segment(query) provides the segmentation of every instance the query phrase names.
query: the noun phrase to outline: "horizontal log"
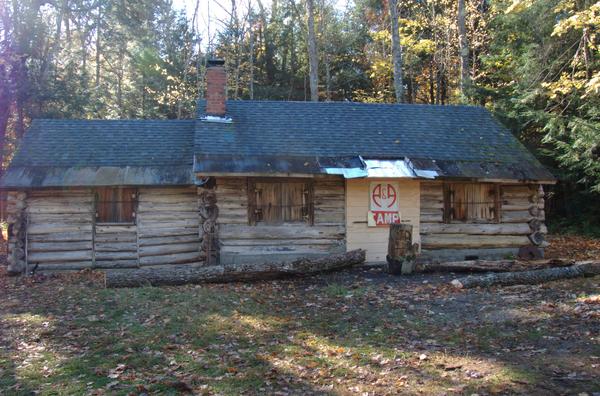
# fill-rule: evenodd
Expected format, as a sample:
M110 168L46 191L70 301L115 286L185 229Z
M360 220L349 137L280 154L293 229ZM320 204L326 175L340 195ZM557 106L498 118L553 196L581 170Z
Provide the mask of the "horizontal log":
M455 261L431 262L417 264L415 271L420 272L512 272L534 270L546 268L565 267L573 265L574 261L570 261L551 259L549 260L534 260L530 261L508 260L477 260Z
M326 271L332 271L350 267L365 262L365 250L356 250L347 253L314 259L299 259L291 262L277 263L263 263L251 265L231 266L176 266L165 268L147 268L130 271L106 271L106 287L123 287L153 285L175 285L191 283L238 281L243 280L274 278L285 276L305 276Z
M226 239L220 238L221 245L225 247L236 246L257 246L272 247L279 246L289 248L293 245L295 249L297 247L314 246L325 245L329 246L338 243L338 240L326 239L249 239Z
M137 209L137 213L141 214L145 214L147 212L197 212L198 208L197 202L191 203L166 203L144 202L140 202Z
M422 235L427 234L458 234L481 235L527 235L531 234L531 230L529 224L526 223L494 224L450 223L452 224L443 223L439 224L423 223L420 228L420 232Z
M195 227L199 227L200 221L198 217L193 218L176 220L170 219L166 219L162 220L158 219L146 220L142 218L138 219L137 224L139 228L176 228Z
M124 243L131 242L135 243L137 239L137 234L132 232L133 233L122 233L96 234L94 239L96 244L103 244Z
M146 223L154 221L161 222L165 222L181 220L198 219L199 215L197 211L183 212L176 211L166 212L161 212L157 211L153 212L138 213L137 221Z
M433 235L422 235L421 240L423 249L465 248L481 248L504 247L517 247L530 245L529 237L522 235L479 235L457 234L437 234Z
M48 263L55 262L59 263L73 261L87 261L92 259L92 251L90 248L89 250L75 251L53 252L28 252L28 261L31 263Z
M197 204L198 199L197 195L154 195L150 196L141 194L137 200L141 203L159 203L161 204L166 203L170 204L191 205Z
M29 264L29 271L33 271L34 267L36 272L40 271L67 271L80 270L88 268L92 268L92 263L91 259L86 261L75 262L61 263L35 264Z
M96 240L95 243L95 250L97 253L106 252L130 252L132 251L137 252L137 244L135 240L130 242L113 242L115 241L107 242L100 242Z
M182 243L174 244L143 246L139 246L139 256L142 257L152 256L167 255L178 253L199 252L200 250L200 245L199 241L195 241L191 243Z
M181 253L166 255L152 256L140 257L139 262L140 266L159 265L164 265L179 264L191 262L196 262L200 261L200 252L189 252L187 253Z
M67 224L63 223L49 224L45 223L41 224L28 224L28 235L41 234L64 233L81 232L92 232L92 223L91 223L76 225L78 224Z
M103 269L127 268L139 268L137 259L121 260L111 260L105 261L96 259L95 263L94 268Z
M80 214L76 213L54 213L50 214L46 213L32 213L28 215L28 222L31 224L47 224L68 222L70 224L84 224L89 223L90 225L93 221L93 216L91 212L87 213Z
M28 241L27 249L29 253L36 252L52 252L71 251L92 250L92 240L87 241L78 241L56 242L46 242Z
M145 187L138 190L139 194L153 195L177 195L186 194L191 195L196 194L196 187Z
M191 234L185 235L171 236L149 237L140 238L139 242L139 246L156 246L173 244L190 243L200 243L200 239L197 229L196 232Z
M137 250L131 251L95 251L95 259L102 261L102 260L106 261L111 260L130 260L137 259Z
M141 241L144 238L148 238L166 236L175 236L182 235L199 234L199 226L177 227L155 227L152 223L147 226L138 226L138 234Z
M534 217L527 211L501 211L501 223L527 223Z
M238 225L225 224L220 226L219 233L219 237L224 240L236 238L237 239L300 239L313 238L336 239L342 239L345 234L345 227L342 225L326 226L318 225L311 226L302 224L288 224L281 226L262 225L251 226L246 224Z
M136 225L124 225L112 224L110 225L96 224L95 230L97 235L102 234L107 234L105 235L112 234L135 234L137 229Z
M87 232L61 232L42 234L28 234L28 242L65 242L92 241L92 233L91 229Z
M492 260L499 260L516 257L518 253L518 247L502 248L467 248L461 249L455 248L427 250L429 249L422 249L418 261L426 262L437 261L458 261L465 260L468 258L472 258Z
M425 223L442 223L443 221L443 216L441 212L439 213L441 214L420 214L420 221L422 224Z
M73 205L71 204L58 204L56 205L37 205L33 206L31 205L26 208L26 213L31 214L59 214L63 215L67 214L87 214L91 215L93 212L93 206L90 204Z
M222 254L230 253L242 256L243 255L272 255L295 254L306 254L338 252L345 245L343 241L337 241L329 244L315 245L296 245L291 246L271 245L223 245L220 250Z
M454 287L460 288L488 287L497 285L506 286L521 284L537 284L550 281L600 275L600 261L588 261L586 262L579 262L569 267L555 268L549 268L529 271L470 276L454 279L451 283Z

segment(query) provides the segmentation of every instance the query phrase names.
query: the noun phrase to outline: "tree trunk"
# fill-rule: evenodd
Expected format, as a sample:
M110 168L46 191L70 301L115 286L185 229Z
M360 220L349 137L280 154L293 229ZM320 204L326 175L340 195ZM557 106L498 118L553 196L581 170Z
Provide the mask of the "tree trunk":
M546 268L565 267L573 265L573 261L556 260L555 259L545 260L521 261L515 260L473 260L450 262L418 263L416 270L418 272L514 272L532 270L537 270Z
M96 26L96 50L95 59L96 63L95 68L96 66L95 75L95 86L98 91L100 84L100 62L101 40L101 19L102 15L101 4L99 1L98 8L98 12Z
M389 4L391 24L392 48L393 71L394 79L394 85L396 100L397 103L403 103L404 101L403 63L402 56L402 50L399 32L398 19L397 0L389 0Z
M249 42L250 47L249 50L249 92L250 100L254 100L254 27L251 22L250 27L249 35L250 33Z
M309 68L310 90L310 95L311 101L318 101L318 58L316 37L314 15L314 0L306 0L307 8L308 30L308 46Z
M497 285L506 286L522 284L537 284L555 280L600 275L600 261L577 262L574 266L559 268L549 268L538 270L481 275L479 276L469 276L453 280L451 283L454 287L459 288L487 287Z
M274 263L228 266L216 265L200 267L194 266L178 265L150 268L120 270L106 270L106 287L131 287L151 285L177 285L193 283L224 282L273 279L288 276L303 276L346 268L365 262L365 250L355 250L350 252L316 259L300 259L287 263Z
M467 35L465 23L466 13L465 4L465 0L458 0L458 7L457 18L459 45L460 67L460 85L461 93L464 95L469 84L469 52Z

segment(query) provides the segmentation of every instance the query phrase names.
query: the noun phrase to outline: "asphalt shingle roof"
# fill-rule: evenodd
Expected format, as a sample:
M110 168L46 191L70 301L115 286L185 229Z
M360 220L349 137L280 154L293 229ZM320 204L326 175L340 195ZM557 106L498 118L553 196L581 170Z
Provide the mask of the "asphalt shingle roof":
M200 121L196 124L195 147L196 159L204 158L208 155L230 155L239 158L247 157L292 156L316 156L337 157L359 155L365 158L395 158L404 157L438 161L509 164L517 168L523 168L532 179L552 179L552 175L546 171L530 152L484 108L473 106L453 106L398 104L370 104L350 102L233 101L227 101L227 113L234 121L230 124ZM198 120L204 116L205 101L198 101ZM475 173L468 177L480 177ZM519 177L528 177L522 173Z
M103 166L158 166L191 165L193 161L192 150L194 127L194 120L93 120L40 119L34 120L11 163L11 167L32 167L37 166L52 167Z
M231 124L203 121L205 102L199 100L197 120L35 120L23 140L3 179L4 187L133 184L194 184L193 172L246 172L250 169L292 173L297 169L319 173L324 163L351 163L360 156L364 158L408 158L422 165L422 169L436 168L442 176L457 177L549 180L553 178L526 148L484 108L468 106L400 105L337 102L227 101L227 113L232 119Z

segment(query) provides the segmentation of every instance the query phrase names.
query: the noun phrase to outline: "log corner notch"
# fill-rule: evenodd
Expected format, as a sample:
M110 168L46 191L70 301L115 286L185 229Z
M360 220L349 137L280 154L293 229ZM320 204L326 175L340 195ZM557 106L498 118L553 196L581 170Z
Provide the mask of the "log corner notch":
M27 196L26 192L21 191L7 193L7 211L8 215L7 219L8 227L8 266L7 270L10 275L22 275L27 269L27 248L26 244L27 236L27 216L26 212Z
M128 287L174 285L244 281L274 279L289 276L306 276L324 272L329 272L351 267L363 263L366 257L366 251L359 249L345 253L330 255L314 259L302 258L289 262L240 265L233 265L191 266L187 265L123 270L106 270L105 283L106 287Z
M528 223L531 233L528 237L533 246L541 248L548 246L548 242L545 240L546 228L544 225L545 215L544 207L545 201L545 195L542 184L537 186L533 185L529 187L531 192L529 198L530 205L528 211L532 218Z
M217 221L219 210L217 203L217 197L214 185L214 180L209 180L204 187L198 187L198 207L200 219L200 224L199 235L201 242L200 246L201 254L205 261L206 265L216 265L219 261L219 251L218 228Z

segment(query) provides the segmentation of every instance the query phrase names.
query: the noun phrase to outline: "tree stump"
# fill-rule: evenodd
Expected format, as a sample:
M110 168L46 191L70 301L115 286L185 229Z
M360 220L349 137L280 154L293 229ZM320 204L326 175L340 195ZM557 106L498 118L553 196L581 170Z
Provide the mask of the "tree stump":
M402 274L411 274L415 268L416 256L418 249L418 244L412 244L412 225L404 224L391 224L390 228L387 259L388 265L388 272L395 275Z

